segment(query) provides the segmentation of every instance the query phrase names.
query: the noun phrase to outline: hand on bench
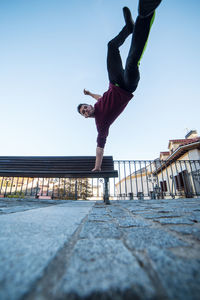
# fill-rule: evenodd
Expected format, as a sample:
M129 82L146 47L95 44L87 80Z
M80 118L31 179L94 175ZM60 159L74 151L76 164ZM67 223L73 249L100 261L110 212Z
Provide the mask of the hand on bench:
M93 170L92 168L92 172L100 172L101 171L100 167L98 170L98 168L94 168Z

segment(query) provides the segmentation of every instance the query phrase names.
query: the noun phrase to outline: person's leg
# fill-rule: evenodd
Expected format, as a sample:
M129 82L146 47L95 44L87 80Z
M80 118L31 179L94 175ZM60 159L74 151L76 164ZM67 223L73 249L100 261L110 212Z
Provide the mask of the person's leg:
M138 15L142 17L146 17L152 14L155 10L160 4L162 0L141 0L139 1L138 10Z
M118 35L114 38L108 43L107 62L107 66L109 81L114 84L118 84L120 87L124 88L124 71L120 54L119 49L119 48L124 42L129 35L133 32L134 24L131 15L130 11L127 7L123 7L123 11L126 24Z
M119 48L123 43L130 33L127 30L126 25L119 34L118 36L117 36L108 43L107 58L107 66L109 81L114 84L118 84L120 87L124 87L124 71L120 54Z
M139 15L136 20L136 21L132 38L131 45L127 59L124 74L124 78L127 91L128 90L132 92L136 89L140 78L138 69L144 50L145 50L148 38L152 23L153 23L155 15L155 12L149 16L145 18L141 18Z

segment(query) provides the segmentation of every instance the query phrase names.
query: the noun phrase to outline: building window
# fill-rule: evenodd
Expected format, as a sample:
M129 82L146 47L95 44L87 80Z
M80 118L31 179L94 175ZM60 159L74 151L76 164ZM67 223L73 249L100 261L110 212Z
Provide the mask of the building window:
M182 173L179 173L179 174L175 176L175 181L177 190L181 190L184 189L184 184L183 177Z
M161 188L161 192L167 192L167 182L165 181L161 181L160 184Z

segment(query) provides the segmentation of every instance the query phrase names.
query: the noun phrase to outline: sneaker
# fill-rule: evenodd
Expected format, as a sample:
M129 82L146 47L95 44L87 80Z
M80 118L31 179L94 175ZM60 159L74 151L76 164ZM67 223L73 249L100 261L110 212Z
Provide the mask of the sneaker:
M123 7L123 13L126 25L131 33L133 32L134 26L134 21L133 21L131 13L128 7Z
M157 7L158 7L162 0L139 0L138 13L140 17L147 17L152 14Z

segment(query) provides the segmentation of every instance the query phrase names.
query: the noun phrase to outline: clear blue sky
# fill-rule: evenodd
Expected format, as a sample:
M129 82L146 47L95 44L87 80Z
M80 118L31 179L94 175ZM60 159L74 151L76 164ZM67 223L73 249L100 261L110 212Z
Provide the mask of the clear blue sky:
M96 145L96 131L94 119L85 119L77 113L76 108L80 102L95 102L82 94L83 87L101 95L108 89L108 82L106 64L106 54L107 42L117 34L124 25L122 6L128 6L131 10L135 19L137 15L137 1L108 0L75 0L71 1L61 0L0 0L0 100L1 140L0 155L95 155ZM142 60L140 68L141 80L133 99L122 114L111 127L105 150L105 155L113 155L115 159L153 159L159 156L160 151L167 151L168 139L183 138L187 130L197 129L200 136L200 38L199 34L200 22L199 14L200 8L200 0L164 0L157 11L156 18L151 31L147 48ZM120 50L124 61L129 48L130 38Z

